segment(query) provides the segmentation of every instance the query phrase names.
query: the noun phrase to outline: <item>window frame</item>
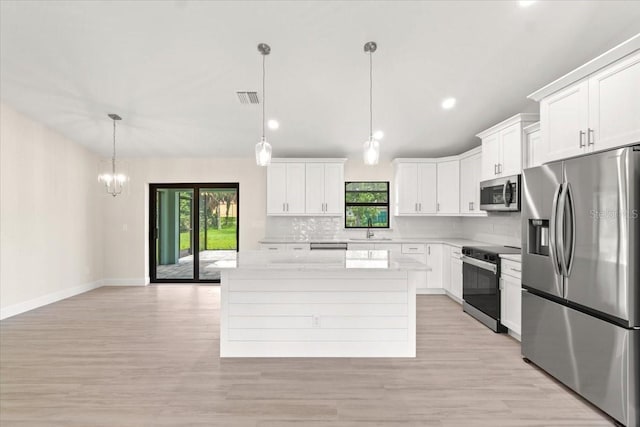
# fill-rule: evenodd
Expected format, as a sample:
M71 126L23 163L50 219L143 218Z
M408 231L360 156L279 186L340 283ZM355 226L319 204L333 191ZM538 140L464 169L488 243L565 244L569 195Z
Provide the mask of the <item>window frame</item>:
M359 181L345 181L344 194L344 228L347 229L390 229L391 216L390 209L390 200L391 196L390 191L390 181L367 181L361 180ZM360 226L356 227L347 225L347 206L356 207L387 207L387 222L385 227L377 226L368 227L366 226ZM352 191L347 191L348 184L354 184L355 183L374 183L379 184L383 182L386 186L387 199L386 203L380 202L360 202L362 203L347 202L347 193ZM368 191L357 191L363 193Z

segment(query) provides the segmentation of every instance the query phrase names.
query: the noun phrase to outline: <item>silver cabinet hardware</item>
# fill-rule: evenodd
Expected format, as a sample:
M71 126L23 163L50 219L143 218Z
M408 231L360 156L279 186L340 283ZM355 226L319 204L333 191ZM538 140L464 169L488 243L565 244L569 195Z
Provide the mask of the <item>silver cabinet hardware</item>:
M497 175L498 174L497 170L497 166L499 165L495 164L494 165L494 175Z
M585 147L584 139L585 133L583 130L580 130L579 133L579 147L581 148Z
M500 162L498 165L498 172L499 174L502 173L502 165Z
M588 128L588 133L587 144L590 145L594 145L595 141L594 134L594 129Z
M282 210L283 212L286 211L285 204L284 202L283 205Z
M427 247L427 252L429 256L430 254L430 250L431 246L429 244Z
M421 202L419 202L418 206L420 213L422 210Z
M417 212L418 210L418 205L416 201L414 208L414 211Z
M437 203L437 211L440 211L440 203Z
M517 269L510 267L510 271L511 269L512 271L520 273L522 271L519 269Z

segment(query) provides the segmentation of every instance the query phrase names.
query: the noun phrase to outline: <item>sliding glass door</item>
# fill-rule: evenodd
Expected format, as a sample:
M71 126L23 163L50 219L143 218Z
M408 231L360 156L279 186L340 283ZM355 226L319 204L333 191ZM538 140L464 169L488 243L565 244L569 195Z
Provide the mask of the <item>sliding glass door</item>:
M150 271L151 281L156 283L169 282L219 282L220 277L219 268L221 264L234 261L238 249L239 221L239 185L235 183L206 184L150 184Z

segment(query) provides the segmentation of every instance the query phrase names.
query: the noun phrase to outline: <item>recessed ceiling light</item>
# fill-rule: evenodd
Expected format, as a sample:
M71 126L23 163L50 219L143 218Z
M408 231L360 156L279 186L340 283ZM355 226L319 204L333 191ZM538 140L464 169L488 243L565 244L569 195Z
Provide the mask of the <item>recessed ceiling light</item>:
M274 130L278 129L279 127L279 123L278 121L274 119L270 119L267 123L269 129Z
M532 5L537 0L520 0L519 3L520 6L523 7L528 7Z
M384 132L380 130L378 130L373 133L373 137L378 140L382 139L384 136Z
M441 104L443 109L451 109L455 106L456 102L456 99L452 97L451 97L443 99L442 104Z

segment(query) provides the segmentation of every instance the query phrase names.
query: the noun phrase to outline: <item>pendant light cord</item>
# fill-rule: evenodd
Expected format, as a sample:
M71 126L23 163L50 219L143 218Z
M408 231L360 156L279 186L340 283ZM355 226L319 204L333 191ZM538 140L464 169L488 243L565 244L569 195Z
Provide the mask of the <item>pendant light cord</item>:
M370 115L370 137L371 139L373 135L372 130L372 114L373 106L372 108L373 103L372 98L373 85L372 74L372 53L370 50L369 54L370 64Z
M114 118L113 123L113 146L112 167L112 173L115 180L116 164L116 121Z
M265 137L265 106L266 102L265 81L265 62L266 56L263 52L262 57L263 57L262 70L262 88L263 92L262 113L262 138L264 141Z

